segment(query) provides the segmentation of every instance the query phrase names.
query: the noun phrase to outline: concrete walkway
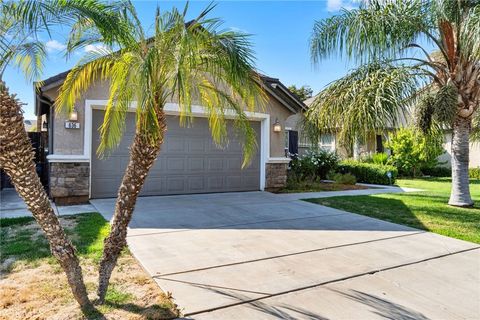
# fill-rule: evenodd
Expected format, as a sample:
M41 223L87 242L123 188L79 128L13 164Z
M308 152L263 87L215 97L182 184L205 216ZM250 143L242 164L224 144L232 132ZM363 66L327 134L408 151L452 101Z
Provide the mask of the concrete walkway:
M298 200L303 197L314 198L326 194L280 195L263 192L248 192L181 196L145 197L139 199L129 231L128 240L130 250L165 292L171 292L187 319L371 319L380 318L403 319L476 319L480 313L480 249L478 245ZM113 214L114 199L90 201L109 220ZM386 192L401 192L397 189L379 190L342 191L341 195ZM330 191L328 195L340 195Z
M27 206L24 202L18 195L15 189L4 189L0 191L0 218L14 218L19 217L32 216L31 212L28 210ZM89 204L68 206L57 206L55 203L51 202L53 208L56 214L60 216L63 215L69 215L96 211L95 207Z

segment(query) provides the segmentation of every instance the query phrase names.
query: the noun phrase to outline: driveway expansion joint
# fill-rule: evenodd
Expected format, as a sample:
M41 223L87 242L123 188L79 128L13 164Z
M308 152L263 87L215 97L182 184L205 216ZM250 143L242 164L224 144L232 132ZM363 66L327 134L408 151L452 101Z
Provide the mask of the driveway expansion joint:
M202 227L202 230L207 229L220 229L229 227L233 227L253 225L260 224L277 222L292 221L319 218L336 216L340 215L344 215L346 213L334 213L336 214L320 215L316 215L304 217L290 218L280 219L268 220L252 222L247 222L235 224L230 224L218 225L208 226ZM132 235L126 237L130 238L137 237L154 235L163 234L167 234L183 232L197 231L199 229L192 229L184 228L179 230L159 232L145 233ZM369 218L364 218L367 219Z
M393 239L406 237L413 236L426 233L426 231L420 231L407 234L400 235L368 240L338 245L296 252L286 254L267 257L230 263L188 270L155 275L153 278L164 279L164 277L181 274L190 273L207 270L238 265L251 263L256 262L263 261L292 256L327 250L330 250L339 248L352 246L365 244L375 242Z
M193 312L184 314L185 317L195 315L206 313L241 305L248 304L258 301L280 296L305 290L323 286L329 284L346 281L352 279L387 271L421 263L463 253L480 249L480 246L476 246L471 248L461 250L454 252L436 256L388 267L368 271L348 276L330 280L319 283L283 291L272 294L267 296L244 300L239 302ZM198 284L196 285L208 287L210 285L202 284ZM163 279L167 281L172 279ZM234 290L242 290L240 289L231 289Z

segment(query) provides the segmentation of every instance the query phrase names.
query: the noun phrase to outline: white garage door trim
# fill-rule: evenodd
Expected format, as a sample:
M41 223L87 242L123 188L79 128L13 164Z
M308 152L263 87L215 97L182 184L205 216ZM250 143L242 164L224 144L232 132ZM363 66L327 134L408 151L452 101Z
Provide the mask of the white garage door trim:
M270 116L269 114L245 111L245 113L249 120L254 121L261 121L261 130L260 145L260 189L264 191L265 187L266 164L269 160L270 150ZM85 100L84 145L84 154L80 158L86 162L88 161L90 166L90 173L89 184L90 188L89 193L91 198L91 172L92 174L91 166L92 152L91 148L92 144L92 109L100 110L104 110L109 100ZM180 110L179 105L175 103L167 103L164 110L167 115L180 115ZM207 117L208 115L204 107L197 105L192 105L191 109L193 117ZM226 113L226 118L232 119L236 117L236 115L233 111L227 110ZM136 109L136 104L134 101L128 111L134 112Z

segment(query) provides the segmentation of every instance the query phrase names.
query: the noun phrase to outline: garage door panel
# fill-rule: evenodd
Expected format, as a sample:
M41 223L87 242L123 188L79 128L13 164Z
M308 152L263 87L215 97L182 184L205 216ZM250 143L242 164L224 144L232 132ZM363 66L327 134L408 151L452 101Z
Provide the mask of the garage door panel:
M223 181L224 177L222 176L211 176L207 178L207 190L214 191L221 190L223 187Z
M233 158L228 158L227 161L227 169L230 170L236 170L239 168L241 168L242 163L242 159L240 159L237 157Z
M254 157L250 166L242 170L241 166L243 158L241 145L233 134L232 125L228 127L230 143L224 148L219 148L212 140L208 126L207 118L195 118L191 128L180 127L177 116L167 116L167 124L168 128L159 157L151 169L142 190L141 195L157 195L219 192L260 190L260 162L259 151ZM99 143L99 131L93 131L92 146L92 198L115 197L129 159L129 147L133 139L134 131L134 114L128 114L127 119L127 128L120 146L112 152L108 159L99 159L94 155ZM98 128L103 120L103 111L93 110L93 128ZM260 122L251 122L259 137L260 137Z
M167 192L184 192L186 188L185 187L185 177L181 176L182 177L167 177L166 182L167 180L166 186L167 184Z
M226 179L226 187L231 189L233 188L237 188L242 185L242 177L240 176L227 176Z
M247 186L255 185L254 184L258 182L258 178L257 175L253 175L249 176L245 176L244 178L245 184Z
M166 165L166 169L172 173L183 173L186 171L185 164L185 160L182 156L182 158L178 157L169 157L165 159Z
M129 160L128 155L122 157L117 155L113 156L111 156L107 158L106 157L106 161L98 161L97 167L98 169L103 171L104 174L117 174L118 172L118 168L120 167L125 169L127 165Z
M168 136L167 135L168 139L165 139L165 146L164 151L170 154L171 153L172 154L176 153L185 154L186 151L187 153L186 147L185 138L180 136Z
M207 161L208 165L207 166L208 171L218 172L219 171L223 171L224 167L223 160L222 158L208 158Z
M188 153L191 154L204 154L205 152L205 141L201 138L189 137L187 142L188 144Z
M141 195L156 195L160 193L158 192L165 193L166 191L166 187L167 183L163 177L159 177L159 176L155 177L149 176L143 187Z
M201 192L206 189L205 184L205 178L202 176L195 176L191 177L188 177L188 187L189 191L194 192Z
M199 158L192 158L188 159L188 163L189 163L187 170L190 172L201 172L205 170L205 161L203 157L201 158L197 157Z

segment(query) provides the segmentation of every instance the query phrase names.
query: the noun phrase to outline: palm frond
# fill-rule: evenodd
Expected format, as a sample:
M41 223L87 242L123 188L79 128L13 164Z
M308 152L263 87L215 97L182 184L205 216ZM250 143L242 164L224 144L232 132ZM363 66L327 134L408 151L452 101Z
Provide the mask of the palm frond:
M21 44L19 47L15 48L13 56L14 62L14 66L19 67L28 80L32 81L40 78L43 70L46 53L45 47L43 43L39 41L33 41Z
M55 108L56 112L71 112L75 103L88 88L97 81L105 80L110 78L115 62L116 55L105 49L99 49L90 52L79 60L77 64L68 74L64 82L60 88L59 94L55 102Z
M419 85L419 80L412 72L412 68L405 66L397 66L380 62L375 62L363 66L353 71L344 77L332 83L318 94L306 114L308 120L323 130L338 131L340 135L340 140L346 144L350 143L356 138L365 139L373 132L382 131L389 127L395 127L408 111L407 102L415 93Z
M26 0L14 1L9 0L0 2L0 33L2 37L0 44L0 75L9 63L19 64L29 80L38 77L46 54L42 44L37 37L42 33L50 34L51 26L59 24L72 27L68 49L73 50L92 42L92 34L96 35L95 39L100 40L107 46L111 46L116 43L133 43L135 33L130 31L134 25L129 18L134 10L132 5L129 1L107 2L96 0L46 0L42 1L32 0Z
M467 8L465 13L462 18L462 22L461 27L459 31L459 35L458 40L461 45L462 51L462 55L464 59L480 60L480 5L476 4L478 5Z
M130 108L137 89L136 86L138 75L138 61L136 56L130 52L126 52L117 59L108 72L110 80L110 95L105 112L104 121L100 128L100 134L102 138L97 153L101 156L106 154L117 146L121 141L125 127L126 114Z
M457 112L458 96L458 91L457 87L451 84L446 85L441 87L436 94L434 102L434 116L437 121L449 127L451 126L455 117Z
M416 42L425 31L429 31L435 27L430 21L428 11L425 7L426 2L418 0L407 1L399 0L373 0L361 5L359 9L343 10L341 14L330 18L315 22L310 42L311 56L314 63L318 63L322 59L326 58L334 54L345 55L349 58L362 63L376 59L390 58L399 56L403 49Z
M433 116L435 108L435 95L427 91L421 98L419 102L415 107L414 120L416 129L420 131L425 134L426 134L431 130L432 126Z
M95 60L90 59L71 70L62 88L58 101L59 105L72 105L88 87L96 81L110 80L110 97L106 109L104 121L100 129L101 141L98 154L105 154L119 143L125 127L125 118L132 101L136 100L136 130L140 132L154 144L163 137L163 124L158 123L159 116L167 102L173 101L179 104L181 123L187 126L192 120L192 105L197 104L203 106L207 112L211 134L215 142L220 146L228 145L227 124L232 115L236 133L242 136L244 152L244 165L249 164L256 147L256 137L245 112L263 106L265 95L260 85L260 80L254 71L254 56L248 35L219 30L222 20L207 17L214 6L208 6L192 22L185 22L187 7L181 12L174 8L170 11L162 12L158 9L155 16L154 35L149 39L143 39L143 30L138 29L130 31L135 34L128 41L116 41L119 48L117 52L99 57ZM87 35L91 24L87 21L81 21L72 36L73 42L89 41ZM104 37L103 33L97 33L98 37ZM135 13L131 11L131 16L136 17Z

